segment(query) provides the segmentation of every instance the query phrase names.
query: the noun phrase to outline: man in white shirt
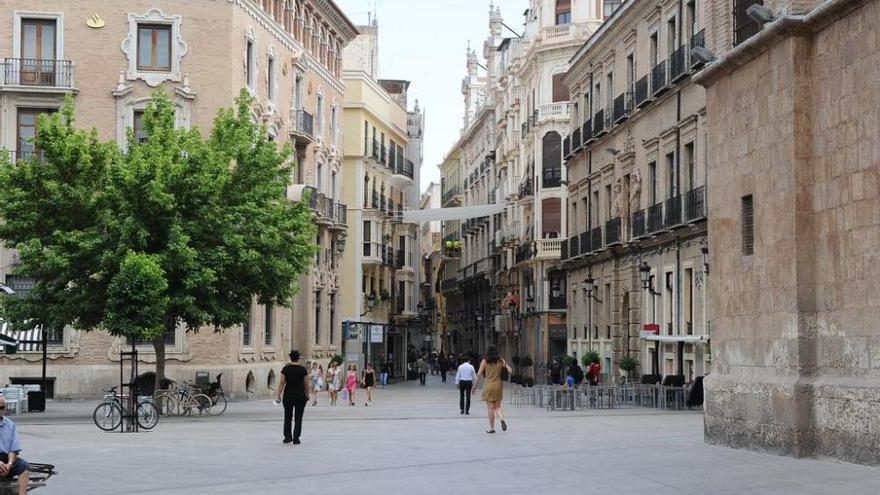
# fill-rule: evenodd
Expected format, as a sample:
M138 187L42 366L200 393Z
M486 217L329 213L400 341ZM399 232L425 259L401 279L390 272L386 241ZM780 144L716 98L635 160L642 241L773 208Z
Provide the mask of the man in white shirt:
M463 362L458 368L455 378L455 382L460 391L460 408L461 414L469 414L471 399L471 393L476 372L470 361L470 357L465 357Z

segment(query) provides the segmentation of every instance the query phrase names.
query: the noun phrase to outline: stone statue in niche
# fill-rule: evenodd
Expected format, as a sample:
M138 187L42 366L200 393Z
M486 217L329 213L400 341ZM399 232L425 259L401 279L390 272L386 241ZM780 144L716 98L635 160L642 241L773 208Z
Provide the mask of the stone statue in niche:
M620 217L623 212L625 207L624 202L626 199L622 193L622 186L623 178L617 178L614 184L612 189L614 194L614 198L612 217L616 218Z
M631 175L631 182L629 194L629 199L630 211L637 211L639 208L640 197L641 187L641 178L639 170L636 168Z

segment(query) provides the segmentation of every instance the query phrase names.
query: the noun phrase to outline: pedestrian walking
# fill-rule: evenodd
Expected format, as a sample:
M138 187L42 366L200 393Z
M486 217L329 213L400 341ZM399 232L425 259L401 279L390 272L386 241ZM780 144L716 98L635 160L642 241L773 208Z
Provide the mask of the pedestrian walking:
M319 385L321 380L322 373L317 362L313 362L310 369L309 374L311 382L310 393L312 400L312 406L317 406L317 396L320 389Z
M345 387L348 393L348 397L350 406L354 406L355 392L357 388L358 379L357 378L357 368L355 364L351 364L348 369Z
M308 370L299 364L300 353L295 350L289 353L290 362L282 368L280 382L277 395L276 402L281 401L284 409L283 437L283 443L301 444L300 439L302 428L302 421L305 408L308 401L308 395L311 382ZM293 432L291 432L291 422L292 418L294 423Z
M387 386L389 373L389 366L388 361L383 360L380 366L380 379L383 390Z
M438 365L442 383L446 383L447 379L447 374L449 367L449 361L445 355L441 354L438 361Z
M499 419L503 431L507 431L507 424L504 419L501 405L503 397L503 386L502 375L504 370L511 374L512 370L503 359L499 358L497 348L490 346L487 350L484 358L476 375L474 383L474 393L482 375L485 382L482 394L482 400L487 402L488 418L490 427L487 433L494 434L495 417Z
M327 385L328 394L331 401L331 406L335 406L337 401L338 393L340 387L338 371L338 365L336 361L332 361L329 365L325 380Z
M425 359L420 356L416 363L416 367L419 377L420 386L426 386L426 375L428 371L428 365Z
M469 415L473 383L475 378L476 372L469 358L462 357L463 361L461 365L457 368L455 379L455 383L458 387L460 392L459 402L460 406L460 414Z
M590 385L595 386L599 384L600 375L601 371L601 365L597 362L593 362L588 366L588 371L590 378Z
M372 402L372 391L375 384L375 372L373 368L372 364L367 364L361 381L363 386L364 386L367 397L367 402L365 402L365 406L369 406L369 403Z

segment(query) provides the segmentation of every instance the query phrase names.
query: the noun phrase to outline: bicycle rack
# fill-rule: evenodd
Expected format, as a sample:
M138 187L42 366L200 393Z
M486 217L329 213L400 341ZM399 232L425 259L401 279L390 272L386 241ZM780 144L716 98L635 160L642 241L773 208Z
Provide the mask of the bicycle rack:
M138 432L137 413L137 387L134 381L138 375L137 364L137 351L132 344L132 351L120 351L120 394L124 397L124 391L128 389L128 400L124 402L122 421L120 428L120 433L131 432ZM130 378L131 382L125 382L124 375L124 371L126 358L130 358L131 362Z

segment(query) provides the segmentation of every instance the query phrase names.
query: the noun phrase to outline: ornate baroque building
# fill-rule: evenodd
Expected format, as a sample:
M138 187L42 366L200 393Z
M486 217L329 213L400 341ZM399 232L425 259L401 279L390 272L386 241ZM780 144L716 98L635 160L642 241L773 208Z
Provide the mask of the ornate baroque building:
M256 99L251 114L277 142L294 146L298 163L289 199L300 200L305 189L310 189L320 251L311 272L303 277L291 309L254 304L250 318L239 327L219 333L207 330L194 334L181 327L166 338L169 377L193 380L196 370L223 375L224 388L236 396L269 394L275 383L275 373L291 349L300 349L308 359L325 359L339 350L342 340L336 294L340 287L339 260L346 229L345 206L341 201L341 117L343 97L342 50L358 31L331 0L226 0L113 2L104 0L65 2L42 0L9 0L0 6L0 66L0 147L21 158L35 151L29 139L35 133L36 114L58 110L67 92L73 95L79 126L96 128L100 138L125 145L126 129L133 129L136 137L143 137L140 118L153 90L161 87L173 98L179 127L197 127L207 132L218 109L231 106L241 87L246 87ZM91 396L118 379L118 351L128 343L100 331L88 332L69 328L48 330L50 391L57 397ZM0 383L22 383L40 375L40 353L23 350L13 355L0 356ZM26 276L10 274L18 262L14 250L0 251L0 275L13 290L26 291L30 283ZM155 361L152 345L138 343L139 356L147 363Z
M692 83L691 76L703 63L691 54L694 47L704 45L704 1L695 0L661 2L624 2L577 52L565 81L572 94L571 128L562 145L568 173L568 239L563 243L562 258L568 275L569 313L568 343L571 354L578 357L591 350L599 354L605 379L618 378L621 359L628 356L639 362L637 374L688 383L708 373L710 362L706 282L708 266L703 262L706 249L706 117L704 88Z

